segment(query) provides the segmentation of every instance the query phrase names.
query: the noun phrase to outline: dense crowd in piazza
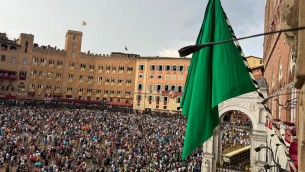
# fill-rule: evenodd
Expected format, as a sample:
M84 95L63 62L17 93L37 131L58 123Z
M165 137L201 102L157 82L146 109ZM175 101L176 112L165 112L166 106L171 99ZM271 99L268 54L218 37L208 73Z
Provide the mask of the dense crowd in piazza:
M129 109L125 109L95 105L88 105L61 103L57 102L19 101L12 100L10 101L0 101L0 171L12 171L63 172L69 171L84 172L88 171L93 172L123 172L127 171L150 172L166 171L171 172L187 172L200 171L202 161L201 148L199 148L184 161L181 160L181 152L183 148L183 139L185 132L186 120L180 115L150 115L139 112L135 112Z

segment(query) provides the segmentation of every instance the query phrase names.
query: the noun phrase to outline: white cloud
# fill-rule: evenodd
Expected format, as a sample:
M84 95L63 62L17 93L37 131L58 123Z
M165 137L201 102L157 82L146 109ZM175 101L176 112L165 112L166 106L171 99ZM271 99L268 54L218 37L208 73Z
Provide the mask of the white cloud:
M179 57L179 55L178 50L170 49L166 49L162 51L157 54L161 57Z

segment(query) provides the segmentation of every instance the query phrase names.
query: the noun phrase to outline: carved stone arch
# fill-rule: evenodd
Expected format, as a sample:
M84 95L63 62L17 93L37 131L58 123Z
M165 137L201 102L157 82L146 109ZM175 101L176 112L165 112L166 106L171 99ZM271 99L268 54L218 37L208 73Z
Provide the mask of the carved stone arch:
M254 109L258 107L251 107L256 105L250 105L247 107L235 105L224 106L220 109L219 110L219 117L221 118L225 112L236 110L237 110L244 113L245 114L249 117L252 123L253 127L253 129L257 130L257 126L258 122L253 112L252 112L248 109Z

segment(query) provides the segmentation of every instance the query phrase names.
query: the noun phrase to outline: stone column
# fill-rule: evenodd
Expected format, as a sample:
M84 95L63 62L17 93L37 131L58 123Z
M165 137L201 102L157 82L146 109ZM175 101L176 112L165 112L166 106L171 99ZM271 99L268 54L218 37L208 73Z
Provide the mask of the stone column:
M213 135L210 139L203 144L203 153L202 160L201 171L204 172L212 172L216 171L216 165L214 151L214 147L215 145L218 146L215 142L214 144L214 137Z
M267 140L266 136L266 132L263 131L253 130L251 137L251 147L250 151L251 158L250 156L251 162L252 171L258 171L264 167L262 166L266 164L266 150L263 149L259 152L255 152L255 148L261 146L267 146L266 143Z

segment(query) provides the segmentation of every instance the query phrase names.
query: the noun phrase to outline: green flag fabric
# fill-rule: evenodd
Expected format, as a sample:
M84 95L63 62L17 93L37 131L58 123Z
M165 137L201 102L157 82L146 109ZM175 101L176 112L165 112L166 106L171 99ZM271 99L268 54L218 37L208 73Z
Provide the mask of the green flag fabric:
M213 134L215 128L218 124L219 120L218 108L218 104L226 100L248 92L255 91L255 87L243 61L240 52L233 42L220 44L204 48L194 53L190 65L185 85L184 93L181 102L182 114L188 119L184 141L184 146L182 156L183 160L197 148L210 138ZM202 44L211 42L215 42L232 39L232 35L225 18L223 9L219 0L209 0L206 10L205 15L201 29L197 39L196 44Z

